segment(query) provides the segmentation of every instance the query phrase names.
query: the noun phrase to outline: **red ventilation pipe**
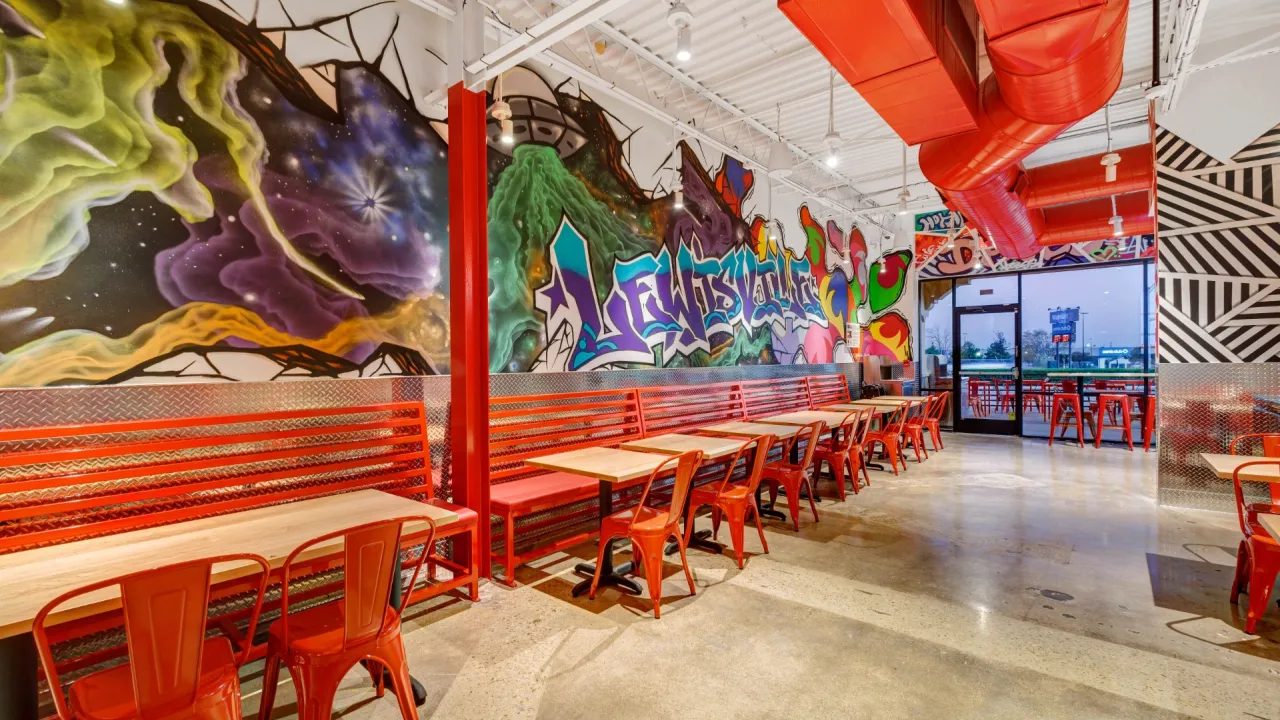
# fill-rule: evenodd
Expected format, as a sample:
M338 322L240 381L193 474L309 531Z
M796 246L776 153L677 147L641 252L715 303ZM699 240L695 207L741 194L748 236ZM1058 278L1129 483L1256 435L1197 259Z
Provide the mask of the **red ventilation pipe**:
M957 0L779 0L779 7L904 139L911 143L929 137L920 147L920 167L953 207L996 244L1004 256L1023 260L1039 251L1041 237L1058 221L1025 201L1036 196L1034 178L1019 167L1021 161L1069 127L1101 108L1112 97L1120 81L1129 0L974 0L987 34L987 49L994 73L981 84L977 98L976 129L963 131L961 119L974 73L953 26L960 15ZM1119 191L1119 186L1103 183L1103 167L1095 165L1091 176L1100 189L1081 197L1097 197ZM927 103L940 84L942 111L936 118ZM1089 183L1080 175L1076 190ZM953 56L966 62L949 62Z
M1028 207L1041 208L1114 195L1150 190L1154 180L1154 160L1150 143L1117 150L1120 161L1116 167L1117 174L1115 182L1104 183L1099 180L1106 174L1102 163L1104 153L1026 170L1029 187L1025 200Z
M1094 241L1114 236L1114 229L1110 222L1112 211L1110 198L1106 197L1044 209L1046 228L1038 240L1039 246L1061 245L1070 243ZM1122 236L1155 233L1155 219L1151 216L1148 190L1116 196L1116 215L1122 218Z

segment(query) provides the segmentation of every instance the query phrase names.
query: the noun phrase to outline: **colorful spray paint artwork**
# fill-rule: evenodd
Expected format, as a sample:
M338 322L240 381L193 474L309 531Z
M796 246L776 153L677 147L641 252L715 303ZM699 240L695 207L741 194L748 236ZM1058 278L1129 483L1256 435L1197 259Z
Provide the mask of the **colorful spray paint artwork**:
M944 210L915 215L916 262L922 278L938 278L1090 264L1154 257L1154 237L1149 235L1114 238L1094 242L1045 247L1034 257L1019 261L1003 257L993 243L979 233L966 227L963 216L955 212Z
M423 45L432 16L411 4L345 0L317 4L295 0L252 4L205 1L0 0L0 386L368 377L448 372L447 144L443 122L431 120L423 99L445 80L444 61ZM857 308L884 300L894 290L873 282L862 235L799 213L806 243L799 255L768 239L766 218L745 215L756 184L751 172L731 158L708 170L686 145L669 157L684 187L685 210L674 212L667 190L641 187L629 168L625 126L571 86L551 87L533 71L517 67L503 77L517 125L516 146L490 145L491 365L495 372L852 360L858 345Z

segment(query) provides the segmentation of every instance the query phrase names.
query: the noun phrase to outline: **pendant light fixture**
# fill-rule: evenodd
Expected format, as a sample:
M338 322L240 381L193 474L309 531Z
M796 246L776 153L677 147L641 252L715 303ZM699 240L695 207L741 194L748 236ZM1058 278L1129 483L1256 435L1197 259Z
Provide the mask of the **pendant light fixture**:
M692 25L694 17L688 6L681 2L676 2L669 10L666 17L668 25L675 29L677 33L676 59L681 63L687 63L692 57Z
M779 239L772 216L772 210L773 188L772 176L766 178L767 188L767 201L765 223L766 234L767 240L775 242Z
M839 156L838 152L842 139L840 135L835 129L834 120L834 80L835 72L833 66L829 71L829 115L828 130L823 142L827 151L825 163L829 168L835 168L839 163Z
M673 135L672 156L674 164L673 197L674 195L673 208L681 211L684 207L684 200L682 178L683 160L679 145L679 125L673 125Z
M1121 156L1113 151L1113 144L1109 104L1104 107L1104 113L1106 129L1107 149L1107 153L1101 158L1100 163L1105 167L1105 181L1109 184L1117 181L1117 171L1116 166L1121 160Z
M499 140L503 145L510 146L514 144L514 129L511 106L503 100L502 74L499 74L495 81L494 101L490 109L490 113L500 124L500 133Z
M777 121L776 125L777 137L771 145L768 170L771 178L784 178L791 175L794 168L792 155L782 138L781 131L781 107L778 103L777 110Z
M897 212L899 216L908 214L908 202L911 196L907 184L907 175L908 149L906 143L903 143L902 152L902 183L901 190L898 196L899 199Z

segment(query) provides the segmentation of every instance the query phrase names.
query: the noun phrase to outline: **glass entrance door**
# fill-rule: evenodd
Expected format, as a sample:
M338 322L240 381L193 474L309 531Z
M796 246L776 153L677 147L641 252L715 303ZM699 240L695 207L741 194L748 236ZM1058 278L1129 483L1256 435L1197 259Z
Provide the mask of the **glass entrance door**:
M1020 357L1020 325L1017 305L998 305L973 308L958 308L955 313L953 336L954 340L953 357L957 359L954 384L958 394L957 431L968 432L1017 435L1020 427L1022 406L1021 383L1019 379Z

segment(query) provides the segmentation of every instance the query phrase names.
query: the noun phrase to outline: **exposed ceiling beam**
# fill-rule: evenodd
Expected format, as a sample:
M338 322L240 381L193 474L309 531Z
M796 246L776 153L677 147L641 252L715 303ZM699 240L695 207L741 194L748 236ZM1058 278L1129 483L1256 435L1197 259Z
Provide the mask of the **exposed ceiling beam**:
M1174 108L1185 86L1185 82L1193 67L1192 58L1198 46L1210 0L1176 0L1176 6L1170 20L1167 41L1168 53L1165 62L1169 70L1168 90L1161 100L1163 112L1169 112Z

